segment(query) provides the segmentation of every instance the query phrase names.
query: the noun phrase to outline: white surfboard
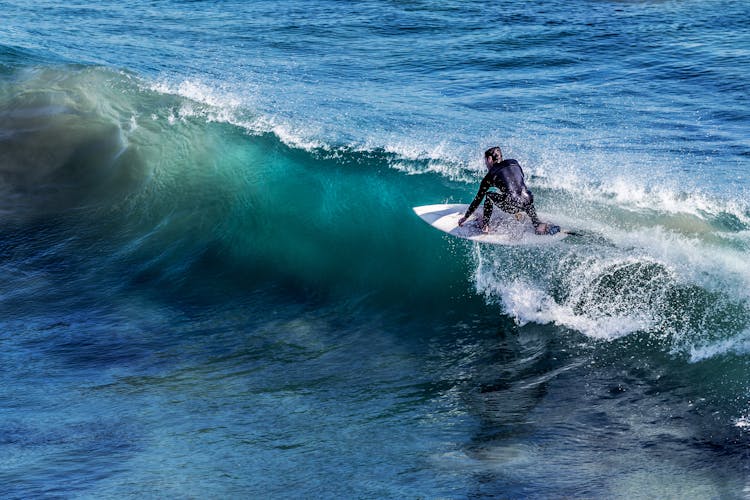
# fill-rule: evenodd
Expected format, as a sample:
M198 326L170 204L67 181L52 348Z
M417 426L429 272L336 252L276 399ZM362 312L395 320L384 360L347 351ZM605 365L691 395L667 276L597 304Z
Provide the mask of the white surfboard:
M414 212L423 220L435 228L454 236L479 242L502 245L544 245L559 241L572 233L564 229L553 235L537 235L528 216L524 214L520 221L515 216L495 208L490 223L490 233L482 233L481 228L482 206L480 206L463 226L458 226L458 220L465 214L468 204L438 204L412 208ZM543 221L548 220L540 215Z

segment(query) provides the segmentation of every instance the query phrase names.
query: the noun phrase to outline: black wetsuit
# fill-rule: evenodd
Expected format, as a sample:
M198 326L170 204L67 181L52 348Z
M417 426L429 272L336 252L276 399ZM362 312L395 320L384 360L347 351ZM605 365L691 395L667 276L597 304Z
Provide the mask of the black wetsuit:
M524 180L524 175L520 164L514 159L507 159L492 166L482 181L477 194L467 210L465 217L468 218L478 207L482 200L486 195L483 217L483 226L488 226L492 213L494 204L506 212L514 214L524 211L530 216L534 227L537 227L541 222L536 213L533 203L533 196L526 186ZM497 188L500 192L488 192L491 187Z

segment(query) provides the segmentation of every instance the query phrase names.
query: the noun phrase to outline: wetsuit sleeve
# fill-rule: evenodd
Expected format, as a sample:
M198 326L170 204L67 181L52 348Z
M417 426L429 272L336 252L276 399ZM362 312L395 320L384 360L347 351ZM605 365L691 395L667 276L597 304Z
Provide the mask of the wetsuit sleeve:
M491 179L489 174L483 178L480 184L477 194L472 202L469 206L465 214L465 218L470 217L472 213L476 210L484 197L491 186Z

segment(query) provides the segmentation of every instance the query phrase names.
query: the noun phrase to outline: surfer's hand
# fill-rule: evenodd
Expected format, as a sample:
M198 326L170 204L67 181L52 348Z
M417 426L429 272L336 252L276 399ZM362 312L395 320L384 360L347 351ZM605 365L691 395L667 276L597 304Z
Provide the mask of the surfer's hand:
M461 226L466 222L467 218L468 217L462 216L458 221L458 226Z

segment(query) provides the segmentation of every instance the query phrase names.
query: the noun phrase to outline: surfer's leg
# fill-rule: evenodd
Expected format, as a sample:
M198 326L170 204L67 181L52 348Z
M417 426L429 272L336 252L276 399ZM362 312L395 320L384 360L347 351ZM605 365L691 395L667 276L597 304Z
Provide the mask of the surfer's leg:
M527 213L531 219L532 223L535 228L541 224L541 222L537 214L533 203L529 203L529 204L522 208Z
M491 197L494 193L487 193L485 199L483 212L482 225L482 231L487 232L492 214L493 210L493 203Z
M555 225L550 223L544 223L540 221L534 207L533 202L524 207L524 211L531 217L533 225L537 234L548 235L554 235L560 231L560 226Z
M483 228L488 228L490 220L492 215L493 209L493 205L496 205L502 209L500 210L506 211L506 203L504 197L500 193L492 192L487 192L484 205L483 224Z

